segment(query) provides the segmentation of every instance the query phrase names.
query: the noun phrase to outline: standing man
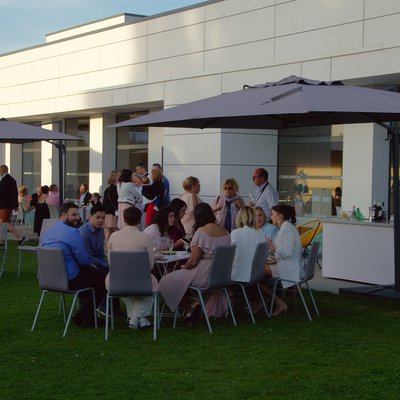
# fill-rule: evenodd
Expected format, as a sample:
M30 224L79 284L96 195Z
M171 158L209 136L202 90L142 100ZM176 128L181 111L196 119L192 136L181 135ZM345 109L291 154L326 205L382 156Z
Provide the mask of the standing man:
M268 220L270 219L271 211L270 212L271 207L279 203L279 195L275 188L269 183L268 178L268 172L263 168L257 168L254 172L252 178L254 183L257 187L256 193L253 200L249 204L250 207L256 206L261 207L264 211L266 215Z
M163 173L161 165L158 163L154 163L153 166L153 168L159 169L161 171L162 175L162 182L165 190L164 195L164 205L167 206L170 204L170 186L169 181Z
M145 164L144 163L140 163L136 165L136 173L138 173L142 178L147 177L149 177L149 173L148 172Z
M66 203L61 206L60 213L60 221L55 224L48 230L44 236L42 244L43 247L49 247L58 248L62 250L66 266L69 283L69 289L74 290L89 287L93 287L95 292L95 298L97 307L102 303L106 296L105 279L108 271L104 268L99 268L94 264L93 257L89 255L84 245L82 238L78 229L80 218L78 210L78 206L73 203ZM90 292L79 293L80 307L78 311L73 317L73 321L78 325L94 326L94 320L92 298Z
M0 165L0 222L7 223L8 231L12 233L18 240L18 246L22 245L26 240L25 236L21 236L21 235L14 226L10 223L11 215L13 210L18 209L18 194L17 185L15 180L8 172L8 167L5 165Z
M88 184L84 183L83 182L80 186L80 193L79 204L80 206L84 206L88 205L91 199L91 194L88 190Z

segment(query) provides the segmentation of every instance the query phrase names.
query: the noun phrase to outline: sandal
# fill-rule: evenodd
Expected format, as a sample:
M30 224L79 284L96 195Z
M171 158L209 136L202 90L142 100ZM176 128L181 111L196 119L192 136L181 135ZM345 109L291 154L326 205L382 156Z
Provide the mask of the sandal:
M189 310L185 315L183 319L183 322L187 324L189 326L193 326L195 322L199 320L201 313L201 308L200 303L196 302L190 306Z

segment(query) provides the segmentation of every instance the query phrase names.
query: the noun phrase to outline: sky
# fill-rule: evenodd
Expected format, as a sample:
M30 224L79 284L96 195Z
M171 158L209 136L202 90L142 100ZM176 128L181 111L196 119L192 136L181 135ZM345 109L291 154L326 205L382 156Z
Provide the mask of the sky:
M54 32L108 17L123 13L146 15L152 15L202 2L202 0L0 0L0 54L22 49L39 44L44 43L46 34Z

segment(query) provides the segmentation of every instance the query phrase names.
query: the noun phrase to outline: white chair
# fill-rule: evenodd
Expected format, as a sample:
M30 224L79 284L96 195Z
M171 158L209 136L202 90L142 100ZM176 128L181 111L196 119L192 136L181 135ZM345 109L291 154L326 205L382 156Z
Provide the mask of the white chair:
M58 219L59 217L59 209L56 205L52 204L48 204L49 211L50 215L50 219Z
M63 335L65 337L72 317L72 313L78 297L81 292L90 291L92 295L93 308L95 327L97 330L97 321L96 308L95 293L92 287L83 288L78 290L70 290L68 277L63 254L61 249L45 247L41 247L36 250L38 262L39 274L39 285L42 290L42 294L38 306L32 326L31 331L34 331L37 321L46 292L54 292L61 295L61 301L63 308L64 321L65 325ZM73 295L73 299L68 316L66 321L65 304L64 294Z
M38 246L30 246L24 245L18 246L19 253L18 264L17 276L19 277L20 276L22 260L22 253L25 251L31 252L35 252L37 248L41 246L43 238L48 229L54 225L60 219L44 219L43 222L40 236Z
M7 224L5 223L0 223L0 239L3 243L0 247L0 260L1 264L0 277L1 278L5 269L7 255L8 249L8 243Z
M230 314L232 319L233 325L237 326L236 320L233 311L227 289L231 284L231 273L236 247L237 246L222 246L215 249L208 278L208 283L206 287L202 288L191 286L189 288L196 292L199 298L202 310L206 320L209 332L211 335L212 330L205 306L202 294L206 292L221 290L223 291L226 297ZM175 311L173 326L175 328L178 310Z
M109 266L110 266L109 279L109 289L107 294L106 305L105 340L108 340L108 335L109 317L111 312L111 329L114 330L114 324L112 300L115 297L153 296L153 314L154 318L153 323L153 338L155 341L157 337L158 321L158 292L152 290L152 283L148 252L142 251L114 251L110 253Z

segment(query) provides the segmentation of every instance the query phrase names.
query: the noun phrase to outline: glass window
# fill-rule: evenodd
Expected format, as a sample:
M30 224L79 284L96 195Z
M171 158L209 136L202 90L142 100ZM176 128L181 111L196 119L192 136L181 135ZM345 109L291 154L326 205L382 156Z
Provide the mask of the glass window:
M335 188L342 186L342 169L343 135L342 126L301 128L287 130L279 133L278 168L278 189L281 202L285 202L296 207L297 216L310 215L329 216L336 213L336 206L340 206L340 198L334 202Z
M28 187L28 193L33 193L36 191L36 187L41 184L41 142L34 142L32 143L26 143L22 144L22 184Z
M130 168L134 170L136 165L140 163L145 163L147 166L148 160L148 127L131 127L123 127L117 128L116 136L117 138L117 169ZM147 112L136 112L117 115L117 122L120 122L147 114Z
M79 187L81 183L89 183L89 141L90 119L89 117L84 117L82 118L76 118L66 119L65 124L65 130L67 134L72 135L82 138L84 140L70 141L66 141L66 162L65 193L65 198L70 199L74 199L78 194Z

